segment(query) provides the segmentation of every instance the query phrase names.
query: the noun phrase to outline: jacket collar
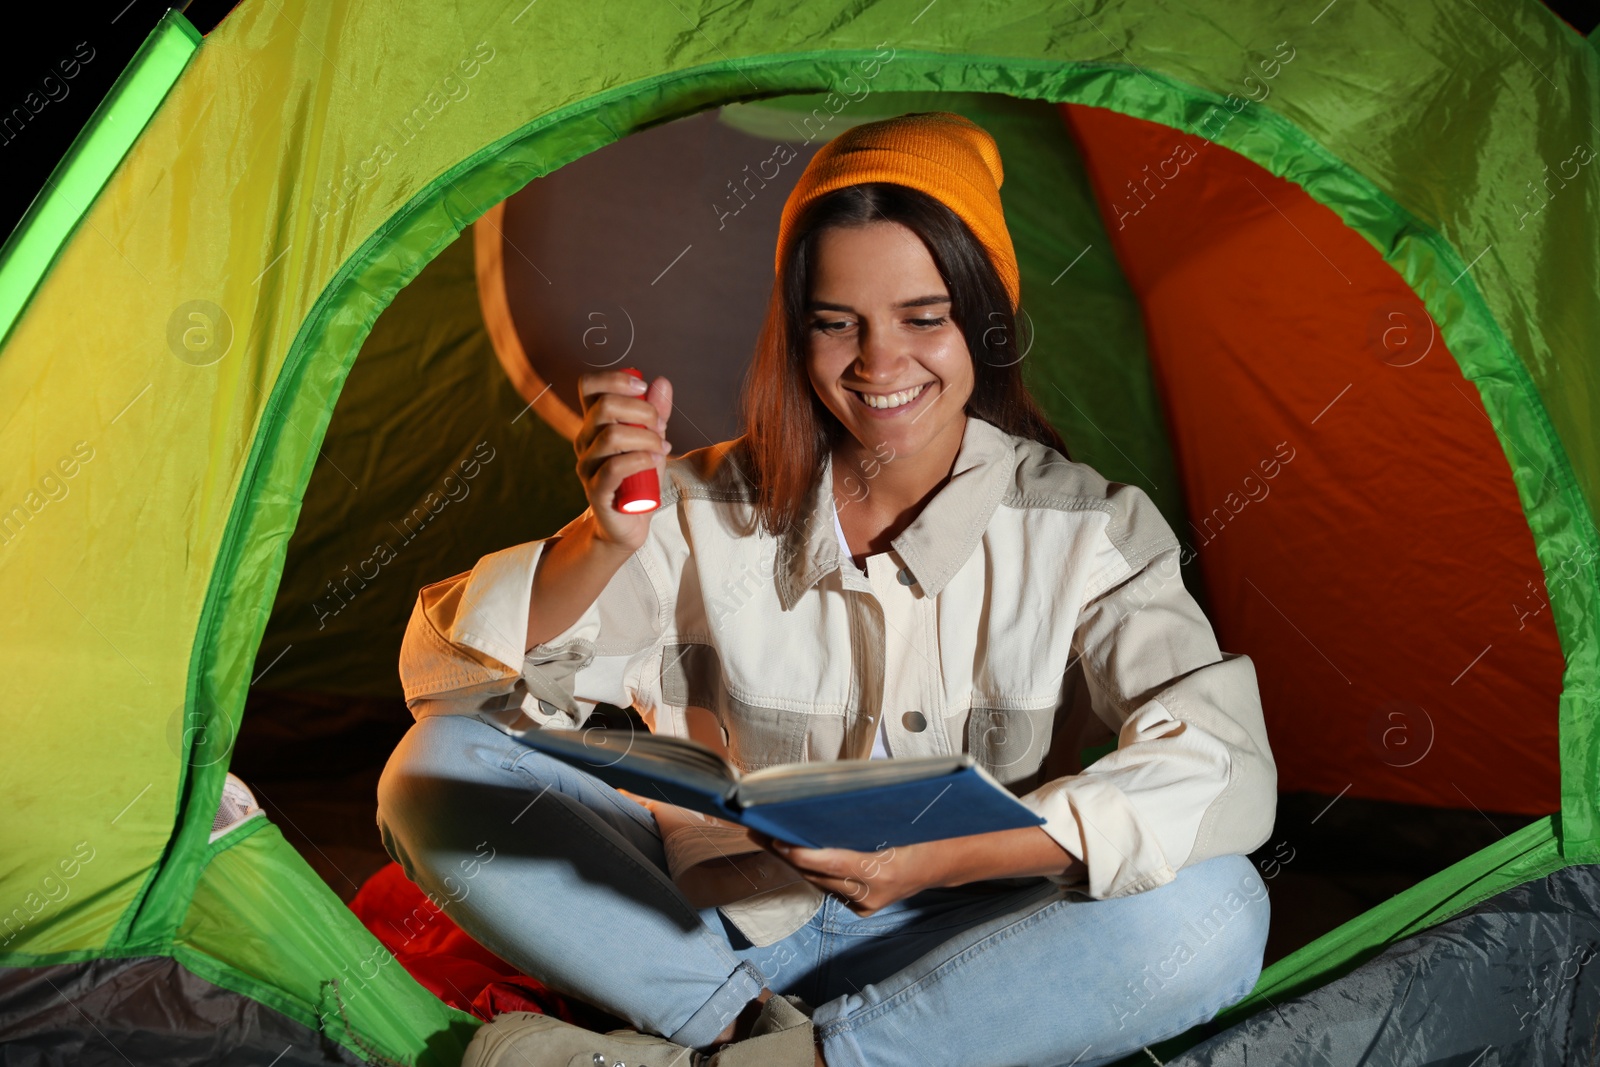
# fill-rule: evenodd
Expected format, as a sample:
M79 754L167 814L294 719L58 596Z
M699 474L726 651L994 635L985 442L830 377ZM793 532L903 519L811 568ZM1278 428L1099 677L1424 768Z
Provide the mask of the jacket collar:
M968 414L961 443L948 481L915 518L891 543L925 596L936 596L973 553L1011 481L1016 461L1016 442L1012 436L984 420ZM834 526L832 455L826 453L805 514L780 547L779 594L783 610L789 610L822 577L838 569L844 561Z

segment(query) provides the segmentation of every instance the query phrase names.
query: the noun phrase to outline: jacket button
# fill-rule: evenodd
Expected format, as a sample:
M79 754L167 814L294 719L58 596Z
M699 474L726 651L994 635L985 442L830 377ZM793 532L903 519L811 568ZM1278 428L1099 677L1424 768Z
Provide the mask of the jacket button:
M927 727L927 720L924 714L918 711L907 711L902 718L902 723L905 729L911 732L921 732Z
M914 584L914 580L908 568L901 567L898 572L897 577L900 584L908 586Z

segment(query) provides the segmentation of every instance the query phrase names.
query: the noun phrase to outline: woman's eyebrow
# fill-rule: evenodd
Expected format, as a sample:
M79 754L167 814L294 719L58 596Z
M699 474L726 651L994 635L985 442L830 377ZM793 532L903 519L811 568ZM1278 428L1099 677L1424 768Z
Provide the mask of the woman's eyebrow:
M897 303L893 307L897 309L952 302L948 295L926 295ZM813 300L808 302L807 311L824 310L851 312L855 310L849 306L825 301Z

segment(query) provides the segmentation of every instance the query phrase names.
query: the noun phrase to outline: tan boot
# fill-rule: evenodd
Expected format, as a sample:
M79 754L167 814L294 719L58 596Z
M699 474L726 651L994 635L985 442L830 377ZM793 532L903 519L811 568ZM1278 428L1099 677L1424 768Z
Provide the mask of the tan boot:
M810 1017L811 1010L800 997L789 995L773 995L766 1001L747 1038L725 1046L711 1058L707 1067L813 1067L815 1060L814 1028Z
M662 1038L629 1029L611 1031L602 1035L546 1015L528 1012L504 1012L478 1030L465 1053L461 1067L707 1067L707 1058L701 1054Z

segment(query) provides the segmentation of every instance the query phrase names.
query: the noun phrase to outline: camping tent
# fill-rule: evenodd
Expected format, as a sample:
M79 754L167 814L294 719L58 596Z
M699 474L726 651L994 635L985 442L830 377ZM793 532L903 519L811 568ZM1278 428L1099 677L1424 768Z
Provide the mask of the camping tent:
M1285 791L1516 815L1526 824L1274 964L1226 1021L1326 982L1381 949L1511 887L1599 859L1600 441L1596 435L1600 253L1600 56L1538 4L1231 5L1015 3L959 12L923 2L799 6L570 3L324 4L245 1L204 41L174 12L155 31L0 256L0 580L14 604L2 650L10 691L0 844L0 1020L53 1018L87 1050L105 1018L131 1019L118 1047L156 1062L211 1052L451 1063L475 1025L407 977L266 818L213 830L242 718L263 685L359 693L386 683L397 641L355 627L373 605L408 602L432 562L420 537L382 582L361 578L373 548L335 535L404 516L420 490L442 528L459 502L442 478L492 427L520 472L470 499L502 517L488 548L552 532L577 511L559 406L563 367L527 316L588 313L584 300L522 292L552 262L509 230L526 188L528 233L561 254L561 174L627 139L698 135L713 108L766 143L736 171L705 173L698 225L720 232L758 218L798 173L772 142L825 138L859 117L944 106L978 117L999 138L1008 176L1002 194L1022 265L1029 384L1080 460L1148 490L1193 551L1187 574L1228 647L1256 660ZM478 266L470 280L510 374L495 380L381 374L379 316L436 260L462 274L469 225ZM693 277L695 259L645 261L631 244L591 259L647 289ZM411 308L411 343L434 352L427 306ZM1294 841L1274 839L1274 864L1294 869ZM677 301L719 298L685 282Z

